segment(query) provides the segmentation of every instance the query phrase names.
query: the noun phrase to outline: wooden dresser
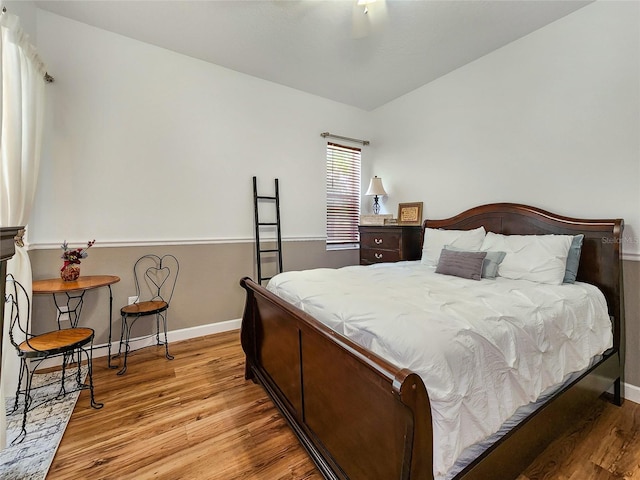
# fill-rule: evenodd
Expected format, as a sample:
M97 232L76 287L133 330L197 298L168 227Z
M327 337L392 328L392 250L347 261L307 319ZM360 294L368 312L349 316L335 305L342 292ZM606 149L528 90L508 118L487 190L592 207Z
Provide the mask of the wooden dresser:
M360 265L367 265L375 263L390 262L395 262L405 260L419 260L421 256L422 245L421 244L421 238L422 226L359 226L360 238Z

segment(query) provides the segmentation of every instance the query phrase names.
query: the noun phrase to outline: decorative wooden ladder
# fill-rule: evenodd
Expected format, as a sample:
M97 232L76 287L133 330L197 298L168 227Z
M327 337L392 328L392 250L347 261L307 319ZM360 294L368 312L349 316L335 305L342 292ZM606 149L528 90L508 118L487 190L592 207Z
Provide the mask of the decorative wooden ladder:
M278 273L282 272L282 246L280 216L279 191L279 183L277 177L275 180L275 196L270 196L258 195L257 190L257 177L253 176L253 183L254 210L255 228L256 250L257 271L258 283L262 284L263 281L272 279L272 276L266 277L262 277L262 263L264 254L275 254L277 257ZM276 242L277 248L261 248L260 233L262 227L275 227L277 237ZM275 205L276 222L260 222L259 208L260 202L267 202Z

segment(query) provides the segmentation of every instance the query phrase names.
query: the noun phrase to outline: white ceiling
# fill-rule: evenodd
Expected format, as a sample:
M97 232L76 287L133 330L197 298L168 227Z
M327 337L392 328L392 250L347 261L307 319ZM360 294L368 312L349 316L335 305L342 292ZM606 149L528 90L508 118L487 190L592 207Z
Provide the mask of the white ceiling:
M67 1L44 0L34 2L40 8L97 27L257 77L367 110L380 106L586 5L591 1L565 0L379 0L369 6L368 15L352 0L219 0L213 1L199 0L163 1L147 0L85 0Z

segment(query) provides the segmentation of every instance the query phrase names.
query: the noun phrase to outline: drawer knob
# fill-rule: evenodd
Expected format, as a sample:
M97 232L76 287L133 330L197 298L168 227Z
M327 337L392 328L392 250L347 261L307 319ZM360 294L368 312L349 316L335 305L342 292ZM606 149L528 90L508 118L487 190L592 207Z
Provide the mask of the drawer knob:
M374 243L377 245L381 245L383 243L383 239L381 238L374 238Z
M382 259L383 255L382 253L374 253L375 258L379 260L380 259Z

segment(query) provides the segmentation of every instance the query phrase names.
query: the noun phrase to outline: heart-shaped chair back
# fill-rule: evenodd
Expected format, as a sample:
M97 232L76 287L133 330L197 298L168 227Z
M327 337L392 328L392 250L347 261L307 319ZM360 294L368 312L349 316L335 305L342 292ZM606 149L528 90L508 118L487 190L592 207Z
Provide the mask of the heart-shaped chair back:
M145 273L146 278L157 292L157 296L161 296L162 289L170 276L170 271L168 267L156 268L158 267L148 267Z
M176 286L179 269L179 263L175 256L168 254L161 256L150 254L142 257L137 261L134 267L134 273L137 293L139 301L154 300L161 299L169 304Z

